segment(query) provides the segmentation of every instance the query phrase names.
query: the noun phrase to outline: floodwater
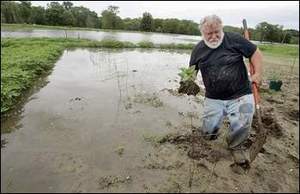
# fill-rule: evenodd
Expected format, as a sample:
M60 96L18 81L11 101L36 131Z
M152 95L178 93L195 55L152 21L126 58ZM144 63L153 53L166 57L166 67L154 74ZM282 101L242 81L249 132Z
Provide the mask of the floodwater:
M1 121L1 129L16 129L9 133L2 134L1 142L5 138L6 144L1 149L1 192L137 192L158 191L167 179L165 172L158 169L154 170L147 168L147 158L153 151L153 145L146 140L152 137L173 131L178 126L192 121L186 115L190 112L200 116L202 109L201 96L176 96L166 89L176 90L179 86L179 68L188 65L190 53L185 51L170 51L134 49L130 50L94 49L75 49L65 51L55 65L51 74L43 79L45 84L30 96L24 104L16 111L17 115ZM200 124L199 118L194 124Z
M26 29L11 30L3 28L1 31L1 37L62 37L81 38L100 41L105 39L109 39L121 41L127 41L131 42L136 43L143 41L147 41L152 42L155 44L159 44L176 43L176 44L183 43L196 43L201 40L201 36L197 36L176 34L157 33L145 32L140 32L118 31L91 31L69 30L64 30L36 29L24 30Z

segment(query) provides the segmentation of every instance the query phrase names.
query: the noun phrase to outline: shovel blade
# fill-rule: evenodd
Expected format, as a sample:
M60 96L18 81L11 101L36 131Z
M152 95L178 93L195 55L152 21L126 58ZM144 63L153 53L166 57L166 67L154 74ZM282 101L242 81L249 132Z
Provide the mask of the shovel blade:
M254 160L263 147L263 146L266 142L267 135L266 131L263 126L262 123L260 111L258 109L257 113L258 121L258 130L255 142L251 145L249 152L250 162L254 161Z

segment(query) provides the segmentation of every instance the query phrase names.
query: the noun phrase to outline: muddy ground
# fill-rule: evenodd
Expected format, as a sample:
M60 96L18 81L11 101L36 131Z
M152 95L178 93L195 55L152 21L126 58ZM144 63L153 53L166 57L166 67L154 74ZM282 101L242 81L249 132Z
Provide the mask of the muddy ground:
M77 50L66 51L42 86L30 94L23 104L1 123L1 130L12 132L1 135L1 192L299 192L299 81L298 64L290 75L289 60L265 57L265 67L277 68L285 63L282 90L278 92L269 90L265 77L261 91L261 101L264 127L268 130L267 142L250 167L246 169L233 165L232 157L227 149L225 140L228 124L224 122L220 137L213 141L205 141L198 137L196 132L201 123L201 116L203 104L203 95L189 96L178 93L179 81L178 68L188 63L189 53L136 50L129 51L93 50ZM255 136L255 124L246 145L250 146ZM269 68L265 68L266 75Z

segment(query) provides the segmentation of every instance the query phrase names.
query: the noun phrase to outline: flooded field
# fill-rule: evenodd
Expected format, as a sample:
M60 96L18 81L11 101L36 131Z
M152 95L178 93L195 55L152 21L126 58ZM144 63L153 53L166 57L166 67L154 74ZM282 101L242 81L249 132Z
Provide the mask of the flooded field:
M187 35L177 34L169 34L146 32L139 32L117 31L97 31L63 30L54 30L46 29L48 30L40 29L25 29L11 30L3 28L1 31L1 37L57 37L80 38L94 40L105 40L109 39L121 41L129 41L135 43L145 41L152 42L155 44L164 44L173 43L177 44L182 43L186 44L187 43L196 43L201 40L200 36Z
M108 176L121 176L125 182L131 181L135 184L125 184L124 191L143 191L143 183L152 183L164 181L160 171L150 173L142 166L146 165L143 161L152 148L147 139L172 131L170 126L176 126L189 120L184 116L187 111L194 111L199 115L201 111L201 106L197 101L198 97L176 96L171 95L166 89L176 89L179 85L178 68L187 65L189 58L189 53L168 52L149 50L95 50L77 49L75 50L66 50L54 68L52 74L47 77L45 86L32 95L18 114L1 123L1 128L17 128L14 133L1 135L7 142L1 150L1 187L3 192L43 192L55 192L102 191L99 183L99 179Z
M186 67L189 61L190 51L143 49L75 49L65 50L49 75L40 79L32 90L24 96L24 102L6 118L1 121L1 130L13 132L1 134L1 192L221 192L298 192L299 170L299 110L295 104L299 104L299 74L288 77L289 81L283 87L283 91L289 91L286 97L283 92L275 94L263 93L263 110L268 114L264 122L270 133L266 144L248 171L230 168L233 161L229 152L226 148L225 137L227 130L222 129L220 138L212 142L201 142L193 133L201 124L203 96L199 95L195 96L180 95L176 92L179 87L179 67ZM273 57L266 57L265 65L273 68L275 64L288 63L283 59L274 61ZM280 102L285 99L285 104Z

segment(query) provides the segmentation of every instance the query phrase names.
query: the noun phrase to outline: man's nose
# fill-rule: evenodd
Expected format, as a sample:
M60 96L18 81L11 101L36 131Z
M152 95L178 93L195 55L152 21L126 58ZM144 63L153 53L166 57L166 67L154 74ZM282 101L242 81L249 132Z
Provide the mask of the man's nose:
M213 33L212 35L212 39L216 39L218 37L216 33Z

